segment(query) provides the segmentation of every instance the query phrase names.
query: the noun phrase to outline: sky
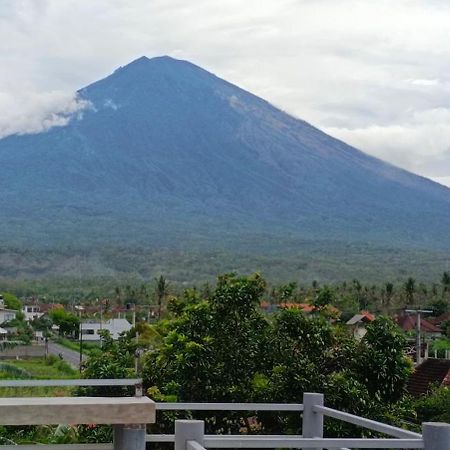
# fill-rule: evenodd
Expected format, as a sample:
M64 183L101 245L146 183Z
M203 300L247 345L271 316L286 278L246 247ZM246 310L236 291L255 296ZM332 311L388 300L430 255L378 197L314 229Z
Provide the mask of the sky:
M150 57L164 55L188 60L268 100L281 109L366 152L409 170L450 186L450 4L447 0L200 0L188 2L184 0L0 0L0 137L15 133L37 133L54 126L65 126L71 115L87 106L75 98L75 91L143 55Z

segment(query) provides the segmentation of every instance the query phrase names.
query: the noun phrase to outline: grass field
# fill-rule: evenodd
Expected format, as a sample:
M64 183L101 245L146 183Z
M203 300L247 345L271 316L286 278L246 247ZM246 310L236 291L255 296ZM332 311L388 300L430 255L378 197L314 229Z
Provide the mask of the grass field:
M79 341L75 341L64 338L58 338L55 342L69 349L79 352L80 348L80 346ZM95 342L83 342L83 353L88 355L90 354L92 350L98 349L100 348L100 344Z
M6 360L0 362L0 379L58 379L77 378L78 372L70 367L66 362L62 361L55 357L51 356L47 358L36 358L25 360ZM30 396L34 397L45 396L63 396L70 395L74 388L67 387L25 387L23 388L0 388L0 397L21 397Z

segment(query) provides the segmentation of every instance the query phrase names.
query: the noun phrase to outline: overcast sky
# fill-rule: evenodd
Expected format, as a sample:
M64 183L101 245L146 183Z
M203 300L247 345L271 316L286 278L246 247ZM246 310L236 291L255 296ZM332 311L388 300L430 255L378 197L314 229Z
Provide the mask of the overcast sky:
M150 57L165 54L190 61L270 101L280 108L369 153L450 186L450 1L442 0L154 0L0 0L0 136L20 132L34 132L65 123L65 115L83 107L74 97L75 90L109 74L116 68L142 55Z

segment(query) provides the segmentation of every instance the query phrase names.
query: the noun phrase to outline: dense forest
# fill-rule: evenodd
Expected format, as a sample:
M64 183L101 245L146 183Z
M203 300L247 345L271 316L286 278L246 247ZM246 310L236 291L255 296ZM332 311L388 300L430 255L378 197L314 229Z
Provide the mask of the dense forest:
M355 278L340 282L326 283L315 280L308 282L303 279L278 282L267 281L267 285L263 294L263 301L269 304L288 302L308 303L317 298L324 298L330 304L336 306L345 317L362 310L369 310L376 313L394 313L408 306L418 305L430 307L436 316L449 311L450 293L450 272L444 271L433 282L426 281L408 276L396 279L386 278L383 282L368 283ZM95 303L98 298L108 298L108 307L131 303L144 306L157 305L161 300L161 294L166 300L181 296L188 286L198 292L208 294L214 286L214 282L182 283L162 273L152 278L133 277L113 278L108 277L7 280L0 280L0 292L10 292L23 299L40 299L41 302L66 304L70 307L78 303ZM162 278L164 282L164 291L162 295L159 283Z
M383 283L387 280L398 283L410 276L427 284L437 282L442 272L450 270L450 260L448 251L402 248L386 245L376 245L368 243L350 243L322 240L311 241L294 239L289 237L277 239L263 235L235 242L226 236L203 245L191 243L187 237L186 242L160 247L141 246L137 247L123 246L98 247L92 246L80 247L78 242L73 246L39 248L31 246L0 247L0 285L13 290L23 289L27 293L51 293L87 292L95 286L104 291L114 287L118 280L128 281L132 283L145 282L162 274L174 283L183 286L199 285L206 282L213 283L217 274L230 272L243 273L261 272L270 283L295 281L308 284L316 280L321 283L336 283L356 278L363 283Z

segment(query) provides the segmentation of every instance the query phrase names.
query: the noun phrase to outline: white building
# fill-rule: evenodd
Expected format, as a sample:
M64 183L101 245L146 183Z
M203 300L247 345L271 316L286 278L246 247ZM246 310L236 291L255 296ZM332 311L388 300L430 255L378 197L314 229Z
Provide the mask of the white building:
M98 322L86 322L81 324L82 339L86 341L99 341L100 337L99 332L102 330L107 330L110 334L113 339L118 339L121 333L129 331L133 326L125 319L111 319L102 323Z
M355 338L359 340L363 338L367 332L366 325L374 320L375 320L375 316L367 311L363 311L359 314L356 314L350 319L345 323L353 329L353 334Z
M5 341L7 339L8 331L0 327L0 341Z
M4 308L5 307L0 306L0 324L2 324L10 321L15 319L17 311Z
M45 314L40 310L40 306L36 305L24 305L22 309L22 311L24 315L27 322L32 321L35 319L39 318Z

